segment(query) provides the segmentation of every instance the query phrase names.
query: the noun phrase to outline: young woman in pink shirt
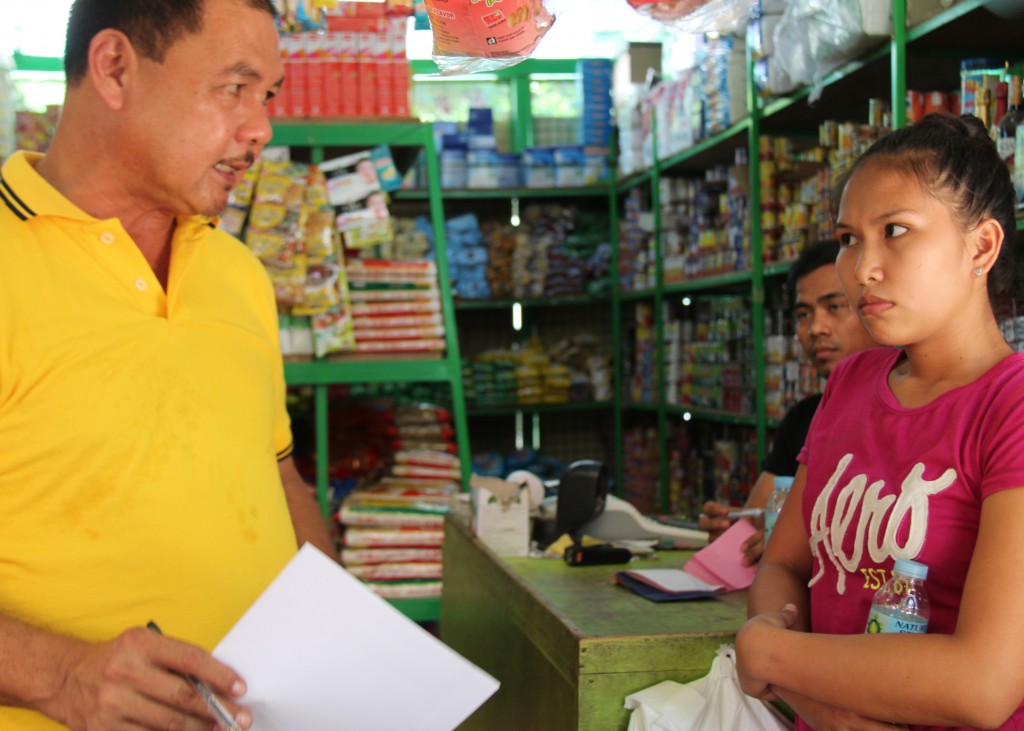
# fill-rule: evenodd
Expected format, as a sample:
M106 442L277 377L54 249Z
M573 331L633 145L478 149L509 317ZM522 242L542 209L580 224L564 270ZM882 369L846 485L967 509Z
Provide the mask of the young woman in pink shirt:
M890 346L853 355L833 371L808 436L792 491L775 529L750 594L749 619L737 638L738 671L745 692L761 698L781 697L798 712L798 729L890 731L894 728L1024 729L1024 563L1017 554L1024 510L1024 394L1024 359L1004 341L990 301L1012 282L1015 195L1009 174L982 125L974 118L932 114L911 127L886 135L861 156L836 188L835 233L841 245L836 267L844 290L876 342ZM933 605L927 635L864 634L873 594L891 575L896 558L912 559L930 567L926 584Z

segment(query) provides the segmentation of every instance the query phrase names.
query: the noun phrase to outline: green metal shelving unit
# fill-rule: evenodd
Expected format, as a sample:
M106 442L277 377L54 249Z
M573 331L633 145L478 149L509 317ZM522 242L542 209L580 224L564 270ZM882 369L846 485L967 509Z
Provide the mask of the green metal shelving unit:
M429 203L435 242L435 253L445 331L445 356L434 359L399 359L331 358L286 364L285 374L288 385L313 385L317 426L317 490L322 511L327 514L328 466L327 388L330 384L341 383L427 382L446 383L450 386L458 450L464 485L468 483L471 467L468 433L458 340L447 262L443 208L440 195L440 175L431 126L417 122L384 122L369 124L349 124L335 121L275 122L272 145L310 148L312 162L323 162L327 150L371 147L384 144L394 147L415 147L424 149L428 183L427 199Z
M290 385L311 385L314 390L314 416L316 425L317 476L316 487L321 509L326 517L329 511L328 498L329 476L328 389L331 384L414 382L447 383L450 389L458 453L464 485L468 485L471 468L468 426L455 315L448 270L438 157L435 152L432 126L418 122L382 122L370 124L351 124L336 121L275 123L272 144L310 148L312 162L322 162L328 150L334 155L340 150L373 147L384 144L397 148L406 147L423 148L429 186L423 197L429 204L435 243L434 247L445 330L445 353L441 358L418 359L390 358L386 359L334 358L288 363L285 367L286 382ZM440 600L436 598L419 599L395 599L390 602L414 621L434 621L440 616Z
M762 100L751 82L747 85L748 117L683 151L661 158L656 150L657 131L651 131L655 143L654 162L651 168L618 180L615 193L622 194L640 186L648 189L654 220L658 286L630 293L614 288L616 338L621 331L620 304L647 301L654 302L657 335L656 362L656 403L634 404L622 398L621 362L616 371L617 415L616 435L622 436L622 411L656 414L661 451L661 499L663 508L667 508L668 488L667 448L668 420L686 416L692 420L752 427L756 430L759 462L766 454L768 429L777 428L779 421L766 418L764 331L765 283L769 279L786 275L791 262L762 262L761 218L759 141L767 126L771 134L785 134L792 130L807 132L807 126L825 118L831 105L821 98L812 110L808 101L815 89L806 86L781 96ZM842 111L870 96L888 97L894 128L906 126L906 93L908 88L943 88L935 80L945 78L950 86L960 77L949 72L963 58L973 55L1019 55L1020 21L1005 23L983 11L987 0L963 0L911 29L906 28L907 0L890 0L893 29L891 39L825 76L819 85L827 95L832 86ZM684 294L696 296L738 291L751 298L755 373L754 414L739 414L667 404L664 392L664 329L662 305L666 298ZM747 271L666 284L662 274L662 234L659 180L667 175L696 175L722 160L741 143L747 148L751 226L752 267ZM748 79L752 79L752 60L747 52ZM912 59L928 59L912 68ZM876 80L883 75L889 78L884 85ZM1019 220L1017 228L1024 231L1024 220Z
M610 181L604 184L579 187L550 188L462 189L441 189L441 201L508 200L515 208L521 199L538 201L549 200L602 201L612 212L609 225L612 232L617 231L617 219L614 214L616 191L614 183ZM513 416L532 417L533 429L532 443L539 442L537 418L541 415L615 410L618 416L618 401L602 402L543 404L513 404L497 407L469 407L469 417L500 416ZM563 297L554 299L532 298L491 300L457 300L454 307L457 312L489 310L510 310L517 305L526 310L545 310L592 305L610 308L614 299L613 295ZM401 191L398 196L403 199L415 199L424 195L424 191ZM615 425L613 443L620 443L621 430ZM529 125L529 119L516 121L514 129ZM613 260L609 270L617 271L617 263ZM613 343L619 342L613 326ZM613 371L617 377L619 368L615 361ZM558 62L558 68L566 68L564 62ZM613 287L618 285L613 277Z

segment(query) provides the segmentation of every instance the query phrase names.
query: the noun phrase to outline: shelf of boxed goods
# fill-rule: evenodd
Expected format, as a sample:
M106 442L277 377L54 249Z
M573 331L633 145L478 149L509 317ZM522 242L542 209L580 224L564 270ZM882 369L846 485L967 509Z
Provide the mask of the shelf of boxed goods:
M335 120L275 123L272 145L309 149L311 163L323 162L326 156L385 145L400 150L404 148L423 149L430 189L424 197L428 204L436 245L434 250L444 334L444 353L436 357L381 356L377 357L333 355L299 362L285 362L285 377L289 385L308 385L314 387L314 410L317 463L317 492L324 515L330 512L329 491L328 387L333 384L437 383L447 385L450 390L457 456L462 485L467 484L471 468L468 433L458 342L448 273L438 169L431 126L413 121L356 124ZM388 599L403 612L415 621L434 621L439 617L440 599L436 596Z
M756 149L758 118L756 114L740 120L684 150L661 157L657 148L657 130L653 131L655 161L651 169L650 194L654 220L656 263L656 286L653 293L655 329L656 398L653 406L656 413L661 483L660 505L662 510L671 510L669 491L670 470L668 445L673 423L697 421L750 428L755 430L758 460L766 448L767 424L764 415L763 363L762 268L758 227L741 218L733 224L732 235L744 238L748 261L738 260L713 266L690 261L683 251L669 251L667 243L671 229L677 209L687 210L717 185L723 193L732 185L734 195L742 194L747 218L755 221L760 219L759 166L756 155L752 164L747 162L750 149ZM752 370L753 386L748 397L753 410L717 408L697 403L678 403L684 395L668 390L678 388L670 377L668 355L680 361L670 366L680 371L686 366L681 361L683 348L697 345L678 341L670 348L670 331L681 326L680 322L667 322L668 309L685 296L691 302L726 297L743 297L752 309L749 324L753 363L742 370ZM687 179L697 182L673 182Z
M516 417L515 435L509 432L508 442L522 430L533 433L525 440L540 449L539 457L551 458L550 449L560 453L557 459L601 458L613 461L615 456L595 453L594 420L579 421L574 414L613 413L615 392L610 383L601 386L594 380L587 381L598 397L585 400L582 382L573 381L572 389L568 387L570 372L554 352L549 366L543 368L544 395L540 402L519 397L522 384L517 375L515 393L502 396L488 389L481 390L478 380L487 374L476 363L476 354L505 349L505 334L525 341L528 332L541 337L545 355L552 345L562 344L566 332L586 335L586 321L579 328L569 324L589 320L595 311L607 311L610 321L611 293L572 293L540 295L540 290L549 291L547 279L521 285L532 295L515 297L509 288L495 290L494 272L488 267L489 286L469 296L454 298L463 352L468 354L466 364L473 369L466 377L467 413L469 417ZM582 211L606 210L615 193L611 182L574 187L524 187L489 189L442 189L442 199L456 224L461 214L471 213L484 230L484 238L476 244L489 250L487 224L520 218L522 227L530 225L529 206L550 203L571 207L578 214ZM454 261L462 247L460 235L449 231L449 258ZM541 417L557 418L562 414L568 419L551 428L542 428ZM564 384L551 391L547 380L553 370ZM456 291L460 291L461 267L453 263L452 272ZM422 198L424 192L403 190L397 194L402 199ZM585 291L590 276L571 278L574 285ZM484 430L496 444L503 441L494 430L496 423ZM543 335L562 332L563 338L552 341ZM516 331L512 323L518 317L522 330ZM577 424L585 423L587 432L577 432ZM614 363L603 372L614 375ZM590 334L599 339L605 328ZM477 402L474 393L488 394ZM585 229L592 234L596 229L592 225ZM566 265L581 263L574 258ZM599 279L612 280L607 273ZM596 228L606 232L604 223ZM584 229L570 228L578 234ZM536 221L544 221L543 212ZM528 236L528 241L542 241Z
M650 351L655 338L649 327L657 289L656 285L660 264L655 245L650 197L656 195L653 168L631 172L615 181L616 196L610 207L612 218L611 228L615 237L614 258L616 275L612 289L612 333L614 342L621 344L614 352L614 443L622 445L622 457L615 462L614 482L618 496L636 501L635 496L647 489L649 477L645 478L642 465L649 450L645 442L646 425L652 415L657 420L659 409L652 396L656 386L651 380L653 355ZM630 332L633 336L631 352L624 352Z

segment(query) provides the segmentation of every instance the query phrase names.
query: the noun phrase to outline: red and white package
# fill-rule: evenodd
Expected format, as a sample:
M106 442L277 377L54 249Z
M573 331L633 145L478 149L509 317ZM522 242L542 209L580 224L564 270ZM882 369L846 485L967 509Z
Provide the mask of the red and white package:
M555 16L548 10L547 0L424 0L433 34L433 58L443 75L463 74L483 71L489 72L514 65L529 57L555 20Z

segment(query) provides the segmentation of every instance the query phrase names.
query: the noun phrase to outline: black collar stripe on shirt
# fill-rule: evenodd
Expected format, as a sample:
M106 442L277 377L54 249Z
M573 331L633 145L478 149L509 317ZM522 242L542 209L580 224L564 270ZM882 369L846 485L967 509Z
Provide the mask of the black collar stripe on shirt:
M0 199L10 208L12 212L22 220L27 220L28 217L35 216L35 212L24 203L14 192L4 178L0 175Z

